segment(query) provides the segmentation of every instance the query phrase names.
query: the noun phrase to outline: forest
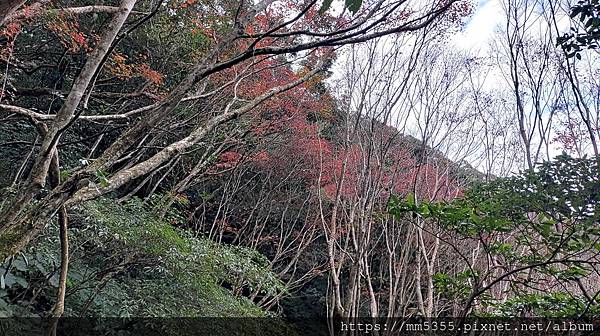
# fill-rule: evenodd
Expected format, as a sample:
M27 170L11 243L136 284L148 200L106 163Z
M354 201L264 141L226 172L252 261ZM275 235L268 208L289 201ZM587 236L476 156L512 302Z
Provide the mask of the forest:
M338 328L360 320L388 326L401 319L449 319L430 335L449 335L455 319L558 319L587 322L600 319L600 0L1 0L0 11L0 335L402 335L396 327L361 330Z

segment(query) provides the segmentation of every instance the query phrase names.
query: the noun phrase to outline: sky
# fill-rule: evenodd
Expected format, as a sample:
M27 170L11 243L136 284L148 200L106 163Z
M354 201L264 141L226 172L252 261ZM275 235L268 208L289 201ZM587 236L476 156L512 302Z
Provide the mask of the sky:
M454 37L454 42L457 47L468 50L485 49L487 43L497 26L502 22L503 11L499 0L479 0L472 16L467 23L465 29Z
M488 56L490 52L489 48L489 42L498 28L505 23L504 12L501 4L502 0L478 0L473 14L466 23L466 27L455 35L453 40L454 44L457 48L473 52L481 56ZM501 75L497 71L493 70L487 74L486 87L497 87L503 85ZM568 30L570 22L567 16L558 19L558 25L564 30ZM550 154L553 156L560 154L562 150L558 144L550 146Z
M472 0L477 3L472 14L465 22L463 29L452 36L451 48L466 51L467 55L478 56L484 58L494 56L491 51L490 44L496 34L505 24L506 20L503 5L503 0ZM486 71L481 71L482 88L486 90L510 88L496 63L490 62ZM550 144L549 153L551 157L558 155L562 151L559 144ZM412 133L409 128L417 124L409 121L407 133ZM477 168L478 163L468 158L467 161ZM564 25L568 28L569 20L565 17ZM540 26L539 33L543 34L542 28L547 26ZM339 71L340 77L344 71L340 67ZM536 28L532 28L531 32L535 33ZM539 140L534 139L534 143ZM561 22L559 18L559 27Z

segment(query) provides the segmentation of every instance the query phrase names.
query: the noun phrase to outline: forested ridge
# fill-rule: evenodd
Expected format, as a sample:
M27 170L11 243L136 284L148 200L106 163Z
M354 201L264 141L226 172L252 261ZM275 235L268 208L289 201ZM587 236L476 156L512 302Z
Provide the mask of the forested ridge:
M599 1L497 0L499 23L481 50L460 47L485 4L466 0L294 1L131 0L113 1L50 0L6 1L0 3L0 296L0 324L8 322L12 331L32 334L43 320L47 335L62 334L58 317L85 318L94 332L133 333L141 324L160 335L199 332L193 319L162 320L162 328L152 329L156 322L122 318L250 318L242 330L247 335L328 334L341 322L364 318L383 323L400 317L497 318L551 317L590 320L598 317L600 232L599 220L600 182L597 141L600 134L600 93L598 53ZM236 324L217 319L202 322L203 334L229 334ZM326 325L298 326L289 321L318 321ZM34 317L14 324L16 317Z

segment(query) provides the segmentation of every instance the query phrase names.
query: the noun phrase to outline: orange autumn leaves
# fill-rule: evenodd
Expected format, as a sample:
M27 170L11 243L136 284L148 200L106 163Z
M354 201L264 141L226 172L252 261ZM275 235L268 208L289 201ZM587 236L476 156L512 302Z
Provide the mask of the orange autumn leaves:
M164 80L164 76L157 71L152 69L147 63L136 63L129 61L127 56L117 52L114 52L111 56L109 63L107 64L107 68L110 73L122 80L138 77L146 80L151 84L159 86L163 84Z
M179 4L179 7L182 8L186 8L193 5L198 1L196 0L185 0L183 3Z
M62 45L66 48L69 53L85 52L88 53L92 51L93 47L89 40L95 40L98 38L93 34L87 34L82 31L76 18L61 13L49 19L46 25L48 29L57 35ZM147 62L137 62L131 61L127 55L114 51L111 55L106 65L108 72L119 79L124 80L135 78L142 78L155 87L161 86L164 82L164 75L152 68ZM145 61L146 57L142 55L138 57Z

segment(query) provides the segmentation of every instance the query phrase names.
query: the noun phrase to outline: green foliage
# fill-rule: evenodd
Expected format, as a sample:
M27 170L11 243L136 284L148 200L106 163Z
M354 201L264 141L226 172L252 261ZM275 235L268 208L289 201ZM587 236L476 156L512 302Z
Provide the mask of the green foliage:
M356 14L361 7L362 5L362 0L346 0L345 4L348 9L354 14Z
M172 26L174 21L180 21L182 26L189 27L194 25L181 13L174 16L164 15L160 15L153 20L152 24L145 26L140 32L138 38L142 40L146 40L156 46L168 45L171 49L163 50L156 48L155 52L167 55L173 54L184 59L191 59L195 53L201 53L205 52L211 43L210 37L199 31L187 29L182 29L179 31L172 31L170 27Z
M496 316L509 317L532 316L555 318L565 318L577 316L587 308L586 300L563 292L555 292L551 293L522 295L508 299L505 303L499 304L494 307ZM590 306L587 314L597 316L600 311L598 311L598 306Z
M334 0L324 0L322 5L320 9L320 12L321 14L324 13L330 8L333 1Z
M345 7L349 9L353 14L356 14L361 7L362 7L363 1L361 0L345 0ZM333 0L324 0L319 11L321 14L326 12L331 7Z
M477 242L492 257L501 262L507 270L531 270L540 276L563 282L577 281L590 275L590 260L598 255L600 236L600 162L597 158L589 159L576 159L562 154L553 161L541 164L534 170L528 170L516 176L479 184L466 191L463 197L450 202L416 202L411 194L405 200L394 196L389 203L389 212L400 219L406 215L417 216L436 223L447 232L461 240ZM455 275L437 274L434 280L439 291L453 297L465 297L468 288L464 284L468 278L476 283L481 281L482 274L472 274L466 277L463 272ZM500 275L490 272L488 282ZM549 309L552 307L540 305L538 309Z
M594 240L600 233L600 228L594 225L600 218L600 196L599 163L597 159L575 159L562 154L554 161L541 164L536 171L527 171L518 176L496 180L478 185L465 192L465 196L450 203L442 202L421 202L417 205L410 194L405 201L395 196L390 200L390 213L399 216L410 212L426 218L438 220L440 225L466 236L476 238L484 234L504 233L518 231L522 243L528 242L532 236L538 236L552 247L560 245L576 249L598 242ZM509 246L500 244L494 247L500 252L510 252ZM557 224L564 226L566 232L556 232Z
M581 51L586 48L593 49L598 48L598 42L600 39L600 4L599 0L581 0L571 7L570 18L576 20L583 26L583 30L572 27L570 32L564 34L557 38L557 44L563 48L569 58L574 57L581 59Z
M285 290L281 281L271 272L269 264L265 257L248 248L220 245L205 239L194 237L186 231L175 228L169 223L156 217L148 206L136 198L122 206L106 198L85 204L70 216L71 258L65 316L112 316L119 317L142 316L209 316L222 317L235 316L258 317L270 315L260 309L244 296L227 289L234 287L249 290L260 287L263 295L273 295ZM7 262L0 272L8 274L3 278L4 285L0 292L0 315L7 316L15 315L22 316L39 314L49 309L55 297L58 283L59 245L56 226L50 225L44 235L24 254Z
M435 288L443 295L448 298L453 299L465 300L472 291L472 287L467 280L474 276L470 271L464 271L466 272L461 272L453 276L443 273L438 273L433 275L433 280Z
M98 184L102 187L107 187L108 185L108 173L100 170L96 172L96 177L98 180Z
M124 205L127 216L123 216L123 208L107 200L101 200L86 205L86 211L104 227L138 253L158 258L163 272L181 285L187 287L191 290L204 288L216 296L212 299L216 301L228 295L218 284L240 284L249 288L261 287L265 295L284 290L283 285L270 270L268 261L256 251L242 247L221 245L208 240L194 237L186 231L178 230L169 224L155 217L147 206L136 198ZM232 305L231 301L218 309L217 314L227 314L235 313L235 309L222 309ZM251 315L261 312L249 310ZM242 304L243 300L235 303Z

